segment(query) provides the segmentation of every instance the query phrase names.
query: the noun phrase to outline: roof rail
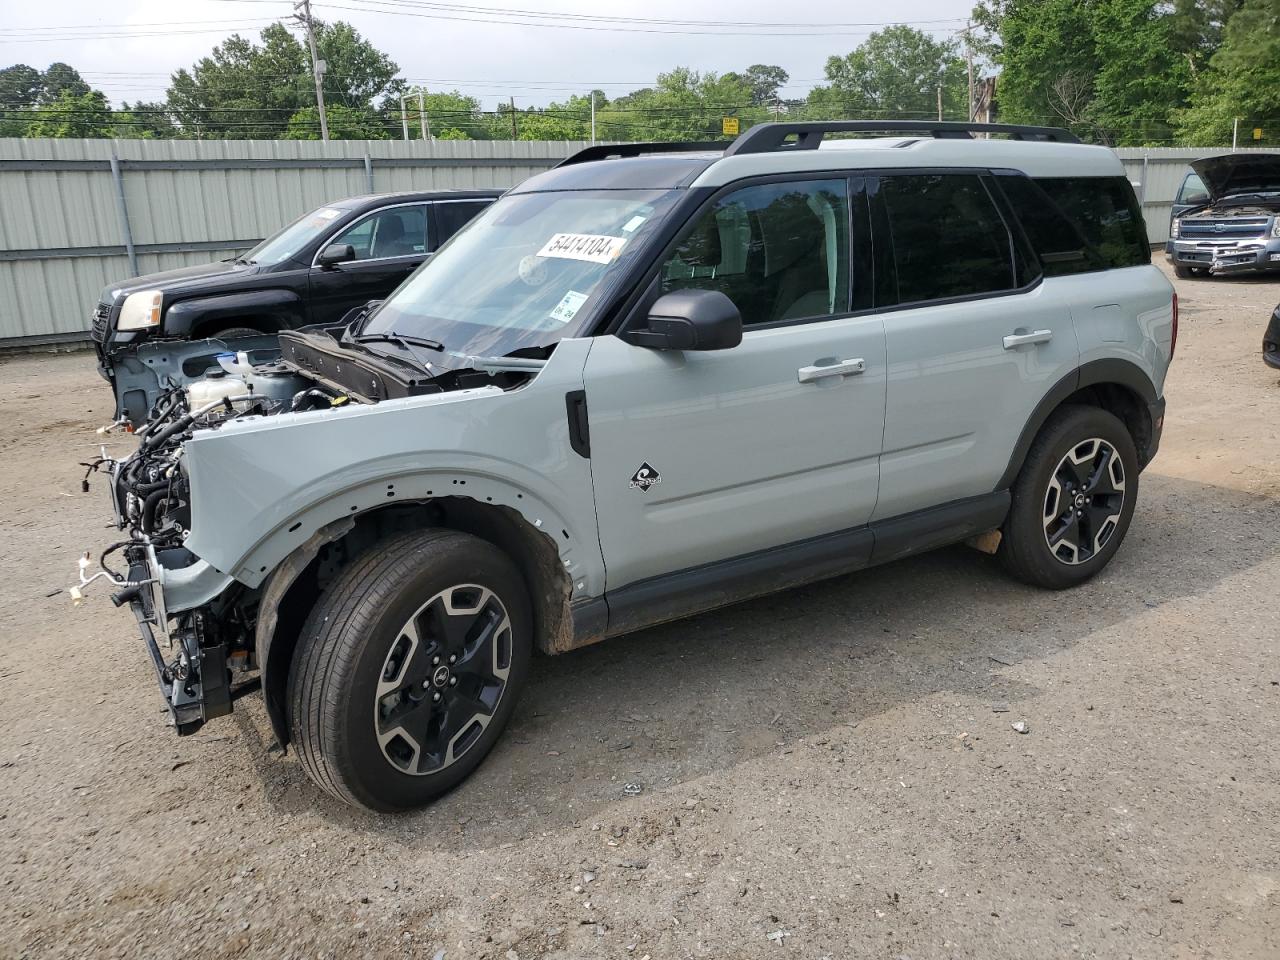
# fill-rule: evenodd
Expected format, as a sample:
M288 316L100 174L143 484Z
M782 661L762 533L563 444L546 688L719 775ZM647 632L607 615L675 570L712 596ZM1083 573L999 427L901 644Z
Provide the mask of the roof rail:
M557 167L612 158L630 158L650 154L701 151L723 151L731 141L699 141L697 142L636 142L612 144L600 144L584 148L561 161Z
M817 149L825 134L853 132L902 133L916 133L938 138L970 139L973 133L1005 133L1014 139L1062 143L1080 143L1079 137L1062 128L1002 124L932 121L926 120L844 120L804 122L771 122L755 125L740 136L724 151L724 155L766 153L781 150ZM788 138L795 136L795 142L787 143Z

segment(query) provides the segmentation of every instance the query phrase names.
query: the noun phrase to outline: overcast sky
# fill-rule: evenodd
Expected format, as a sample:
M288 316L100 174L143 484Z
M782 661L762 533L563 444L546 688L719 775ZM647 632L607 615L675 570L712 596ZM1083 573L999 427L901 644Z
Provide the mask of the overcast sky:
M822 78L826 57L848 52L884 21L907 22L938 36L951 35L972 9L973 0L903 0L890 4L812 0L802 3L761 0L705 0L696 4L674 0L615 0L606 4L559 0L548 6L529 0L450 0L454 5L666 20L817 24L792 27L727 26L710 35L699 25L647 24L648 32L552 28L445 18L484 19L486 15L426 6L426 0L334 0L313 3L317 18L348 21L400 66L401 76L434 89L457 89L480 98L486 109L514 94L518 105L538 105L598 86L612 95L652 83L657 73L679 64L716 73L760 63L781 65L793 78L783 95L798 98ZM36 3L3 0L0 66L24 62L41 69L56 60L70 63L114 102L162 99L171 71L190 65L233 31L253 37L274 18L291 14L291 0L52 0Z

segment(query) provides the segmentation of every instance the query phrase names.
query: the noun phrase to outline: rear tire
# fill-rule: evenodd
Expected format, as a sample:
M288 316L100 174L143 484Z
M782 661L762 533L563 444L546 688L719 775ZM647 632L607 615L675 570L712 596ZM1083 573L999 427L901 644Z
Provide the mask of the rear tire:
M532 648L532 617L526 585L512 561L495 546L476 537L448 530L434 529L403 534L376 544L343 569L314 607L303 628L287 682L292 741L311 780L338 799L381 812L416 808L456 786L478 766L507 724L528 674Z
M1035 439L1012 489L1012 501L998 554L1005 568L1021 581L1052 589L1063 589L1084 582L1104 568L1121 545L1131 521L1138 491L1139 471L1135 445L1125 425L1111 413L1093 406L1069 405L1054 411Z

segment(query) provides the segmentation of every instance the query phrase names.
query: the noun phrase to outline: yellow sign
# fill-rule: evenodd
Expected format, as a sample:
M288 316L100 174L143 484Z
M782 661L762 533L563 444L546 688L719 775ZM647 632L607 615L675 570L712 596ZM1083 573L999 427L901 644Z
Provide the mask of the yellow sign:
M722 117L722 134L729 136L737 136L739 133L739 118L735 117Z
M1253 140L1261 140L1263 137L1263 128L1253 128Z

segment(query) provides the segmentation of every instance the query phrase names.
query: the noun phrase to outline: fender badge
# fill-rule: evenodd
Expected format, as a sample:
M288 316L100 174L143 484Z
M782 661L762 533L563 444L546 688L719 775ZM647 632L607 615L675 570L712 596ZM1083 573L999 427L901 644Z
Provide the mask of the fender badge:
M631 477L629 486L633 489L637 488L646 493L650 487L663 482L659 472L647 462L644 462Z

